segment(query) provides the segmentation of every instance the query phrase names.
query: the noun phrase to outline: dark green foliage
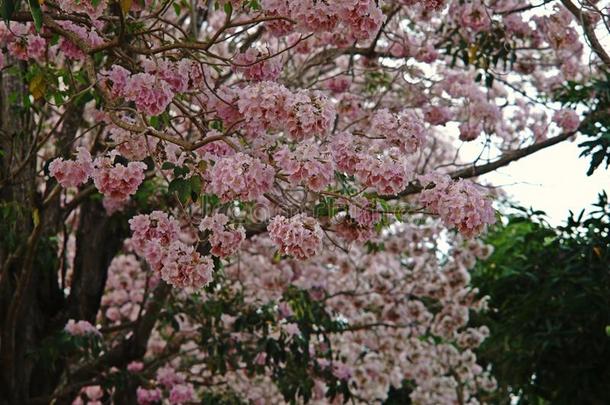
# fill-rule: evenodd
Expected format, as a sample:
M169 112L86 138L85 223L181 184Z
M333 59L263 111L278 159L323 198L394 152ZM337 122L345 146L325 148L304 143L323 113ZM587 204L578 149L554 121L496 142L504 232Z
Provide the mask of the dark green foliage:
M538 212L523 211L521 215L510 216L508 224L496 227L487 237L487 242L496 248L489 260L479 263L473 275L473 284L480 289L483 295L489 295L491 311L478 317L476 321L490 326L491 334L479 351L482 361L491 363L500 387L495 403L510 403L509 394L517 395L520 404L610 404L610 340L605 331L610 322L610 208L606 194L601 194L593 212L585 220L582 212L577 218L571 213L566 226L555 230L545 223Z

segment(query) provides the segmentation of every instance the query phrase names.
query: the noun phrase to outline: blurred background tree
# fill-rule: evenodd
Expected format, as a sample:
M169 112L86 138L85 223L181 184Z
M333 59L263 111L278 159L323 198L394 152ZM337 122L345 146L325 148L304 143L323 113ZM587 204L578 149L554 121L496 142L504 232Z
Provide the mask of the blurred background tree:
M480 289L482 295L489 295L490 312L479 314L475 321L490 326L490 337L481 345L481 361L493 364L493 372L498 381L499 389L495 398L489 402L504 404L610 404L610 281L610 208L607 195L602 193L590 213L570 214L565 226L554 229L545 222L543 212L519 208L516 214L508 216L508 221L495 227L486 237L486 242L494 246L495 250L489 260L479 262L473 273L473 284Z

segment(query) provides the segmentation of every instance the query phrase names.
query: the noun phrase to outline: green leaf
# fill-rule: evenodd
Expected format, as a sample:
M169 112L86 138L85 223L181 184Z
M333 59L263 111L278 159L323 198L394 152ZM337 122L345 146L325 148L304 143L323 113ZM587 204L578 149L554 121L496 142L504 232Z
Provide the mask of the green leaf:
M168 191L172 194L176 196L183 204L188 202L191 198L191 185L190 181L181 178L177 178L170 183Z
M0 0L0 10L1 16L4 20L8 22L19 5L19 0Z
M37 32L41 32L40 31L42 27L42 18L43 20L42 12L39 1L37 0L28 0L32 17L34 22L34 26L35 26Z

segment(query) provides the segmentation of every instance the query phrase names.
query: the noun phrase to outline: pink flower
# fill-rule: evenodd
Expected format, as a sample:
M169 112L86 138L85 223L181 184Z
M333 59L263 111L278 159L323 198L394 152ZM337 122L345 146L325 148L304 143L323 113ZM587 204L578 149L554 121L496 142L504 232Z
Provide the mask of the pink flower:
M142 362L138 361L132 361L127 365L127 369L129 372L136 373L142 371L144 367L144 365Z
M147 73L138 73L130 77L122 93L123 97L128 100L134 101L138 110L148 115L155 116L161 114L172 101L174 94L169 83L161 79L154 75Z
M135 252L139 255L143 255L146 244L151 241L158 241L161 246L167 246L177 239L180 228L179 224L175 219L164 212L160 211L154 211L150 214L146 215L138 215L129 220L130 227L132 231L132 237L131 242Z
M101 338L101 334L97 328L96 328L87 321L83 320L79 321L75 321L74 319L70 319L66 325L65 324L64 330L68 333L73 336L88 336L86 335L100 336Z
M285 127L290 137L297 142L314 136L325 136L330 130L334 122L336 113L334 107L327 98L320 92L312 92L300 91L296 93L289 95L286 100L286 107L287 119Z
M162 260L160 270L161 278L166 282L174 287L200 289L206 286L211 280L214 267L212 259L208 256L201 256L194 248L179 241L175 241L169 246L165 255Z
M290 255L300 260L304 260L313 256L321 249L323 233L318 221L303 214L299 214L289 219L282 216L277 216L272 219L267 228L269 235L282 254Z
M169 389L178 384L184 383L185 379L181 373L177 373L173 367L167 365L158 369L156 375L156 379L158 383Z
M56 178L57 181L64 187L75 187L88 181L89 177L93 175L94 168L91 156L87 149L83 147L79 147L76 161L70 160L65 162L62 158L58 158L52 161L49 165L49 171L51 176Z
M65 12L72 13L81 13L86 15L93 19L98 19L103 13L107 6L107 0L101 0L97 2L93 2L92 0L82 0L78 1L70 0L58 0L58 4L61 10ZM94 3L98 3L95 6Z
M208 186L208 191L219 196L222 202L227 202L236 199L243 201L253 201L271 189L274 179L274 171L272 167L250 156L240 152L228 157L218 160L214 166L210 169L210 182Z
M423 123L415 113L405 110L398 114L392 114L386 109L381 109L376 112L371 121L371 130L376 135L385 137L390 146L397 147L402 151L408 153L413 153L419 149L425 140L426 132Z
M429 123L433 125L443 125L452 119L452 114L450 109L446 107L440 106L431 106L425 110L424 115L425 120Z
M94 386L88 386L82 389L87 397L88 397L90 401L95 401L99 400L103 397L104 393L102 387L98 385Z
M461 22L463 26L471 29L476 32L488 30L491 25L491 20L486 9L485 9L484 5L477 0L472 1L474 2L465 3L461 8L460 22Z
M420 201L433 213L438 214L447 226L456 228L462 234L467 237L473 237L481 233L486 226L495 223L495 214L491 203L472 182L461 180L454 182L447 176L424 176L421 181L424 188L434 184L433 189L426 188L420 195Z
M564 132L571 133L577 131L579 127L580 123L580 118L577 113L573 110L567 109L562 109L555 112L553 116L553 120Z
M243 227L240 227L236 229L226 226L229 220L228 217L223 214L215 214L214 216L204 218L201 222L199 229L202 231L208 230L212 232L209 237L209 241L211 245L211 253L216 256L223 258L233 255L239 248L241 244L245 239L245 231Z
M162 393L159 388L151 389L146 389L138 386L136 393L137 393L137 400L139 405L151 405L162 400Z
M270 58L270 55L266 55L254 48L249 48L246 52L240 53L235 56L233 60L233 70L242 73L247 80L258 81L266 81L264 80L274 81L279 77L282 67L281 61L279 57L274 57Z
M282 174L286 175L291 183L295 185L303 184L312 190L317 192L321 191L329 185L334 180L334 167L330 155L315 142L307 141L298 144L293 152L285 145L274 154L274 159L277 165L281 170Z
M96 187L99 191L107 197L117 200L125 200L135 193L145 177L144 172L147 166L141 162L131 162L126 166L119 164L113 165L110 158L105 157L101 158L97 158L95 162L95 169L92 176Z
M195 396L194 389L192 384L179 384L174 386L173 386L170 392L169 397L169 404L181 404L193 401Z
M253 363L260 366L264 366L266 364L267 354L266 352L259 352L254 359Z

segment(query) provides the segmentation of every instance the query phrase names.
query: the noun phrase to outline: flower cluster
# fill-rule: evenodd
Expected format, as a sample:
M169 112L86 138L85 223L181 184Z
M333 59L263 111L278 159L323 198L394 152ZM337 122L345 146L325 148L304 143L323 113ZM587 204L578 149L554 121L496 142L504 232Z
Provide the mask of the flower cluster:
M578 115L574 110L568 109L562 109L555 112L553 116L553 120L564 132L571 133L577 131L579 127L580 123L580 119Z
M303 214L299 214L289 219L283 216L276 216L270 222L267 228L270 237L277 246L282 254L289 255L301 260L307 259L318 253L322 246L322 241L323 233L318 221Z
M163 280L174 287L200 289L207 285L211 280L214 267L212 259L208 256L202 256L191 246L179 241L174 241L167 249L161 261L160 275Z
M143 181L145 177L146 164L141 162L129 162L126 166L122 164L113 164L111 158L105 157L99 157L94 161L95 169L92 175L93 180L96 187L104 196L104 200L107 210L111 213L123 206L128 200L131 195L135 194L138 188Z
M245 237L245 231L242 226L235 229L228 226L229 218L223 214L216 214L213 216L205 217L201 222L199 228L202 231L210 231L209 241L211 245L211 253L216 256L223 258L233 255L239 248Z
M180 241L178 237L180 229L178 222L161 211L155 211L147 215L137 215L129 221L132 232L131 245L136 253L147 261L153 270L166 282L176 287L200 289L211 281L214 265L212 259L208 256L202 256L195 248Z
M207 188L208 191L217 195L223 202L227 202L236 199L243 201L253 201L266 192L272 187L275 174L273 168L257 159L240 152L233 155L217 160L215 165L209 170L210 181Z
M328 98L321 93L301 90L294 93L283 86L272 82L260 82L244 87L239 93L238 108L246 122L245 127L247 132L252 135L259 135L267 130L276 131L284 131L291 139L299 141L314 136L325 136L331 128L334 121L335 113L334 107Z
M464 180L453 181L447 176L424 176L419 180L424 188L420 195L420 202L433 213L439 215L445 224L450 227L455 227L463 235L467 237L473 237L482 232L486 225L495 224L495 214L491 203L472 182Z
M397 147L402 151L406 153L413 153L421 147L425 139L425 129L423 123L416 114L411 111L405 110L398 114L393 114L386 109L381 109L376 112L371 121L371 128L374 135L385 137L388 143L392 147Z
M87 149L83 147L79 147L77 150L78 152L76 160L65 160L62 158L57 158L49 164L49 173L64 187L75 187L80 185L86 183L93 174L94 168L91 155Z
M64 330L68 333L73 336L97 336L101 337L101 334L97 328L87 321L84 320L76 321L74 319L70 319L66 325L65 324Z
M286 146L281 147L274 155L275 162L280 169L282 174L286 175L291 184L297 185L302 184L314 191L320 192L334 180L334 168L333 163L328 152L322 147L315 142L310 141L306 141L299 144L293 152Z
M250 48L244 52L237 54L233 60L233 70L242 73L247 80L256 81L275 81L280 75L282 68L280 57L272 57L269 55L265 55L255 48Z

